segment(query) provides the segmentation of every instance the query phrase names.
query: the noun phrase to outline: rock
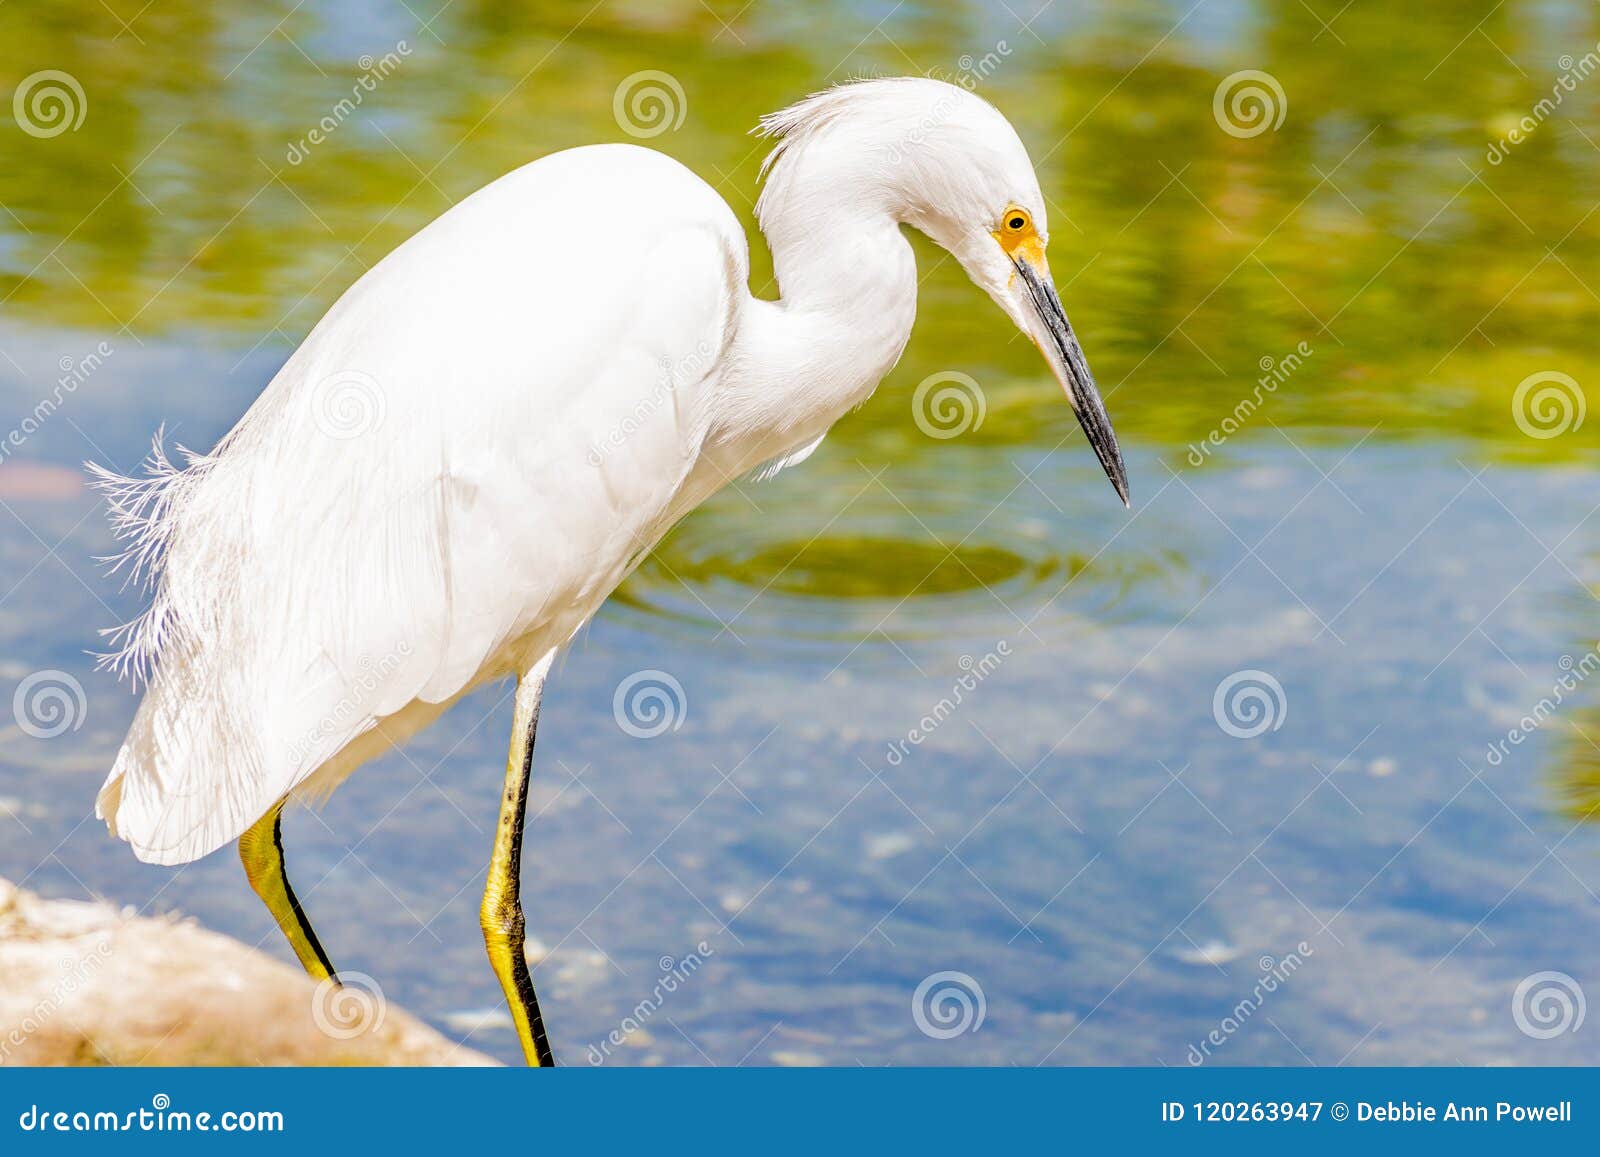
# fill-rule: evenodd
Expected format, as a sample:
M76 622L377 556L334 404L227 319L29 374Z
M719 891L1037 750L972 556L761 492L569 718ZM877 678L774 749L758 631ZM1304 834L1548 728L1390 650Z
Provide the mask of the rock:
M123 913L108 904L44 899L0 879L0 1065L483 1065L495 1062L452 1041L386 1001L377 982L358 973L346 974L346 987L314 982L299 970L186 919L145 918Z
M77 498L83 491L84 476L81 471L40 462L14 460L0 468L0 498L11 500L63 501Z

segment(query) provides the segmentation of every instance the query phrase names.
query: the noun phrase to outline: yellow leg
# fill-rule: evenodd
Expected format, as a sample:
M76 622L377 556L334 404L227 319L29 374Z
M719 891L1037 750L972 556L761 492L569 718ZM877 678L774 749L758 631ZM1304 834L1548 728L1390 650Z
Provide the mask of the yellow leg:
M503 988L528 1065L549 1067L555 1063L547 1038L524 952L524 918L520 903L520 873L522 838L536 727L544 678L550 662L549 656L520 680L516 691L513 730L494 846L479 914L490 961Z
M276 805L238 840L239 853L251 886L266 905L307 972L318 980L337 979L332 965L317 938L287 878L281 838L281 815L283 800Z

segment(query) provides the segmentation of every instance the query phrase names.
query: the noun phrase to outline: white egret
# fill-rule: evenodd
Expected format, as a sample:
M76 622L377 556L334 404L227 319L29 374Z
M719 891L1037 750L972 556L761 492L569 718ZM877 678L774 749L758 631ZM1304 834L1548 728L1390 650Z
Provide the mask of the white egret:
M555 656L670 527L733 477L803 461L837 419L866 399L897 360L913 326L917 280L906 224L945 248L1042 351L1117 492L1127 502L1126 472L1110 423L1047 269L1046 205L1024 145L1001 113L968 90L927 79L879 79L834 87L762 120L760 131L775 140L756 214L774 259L780 300L749 293L747 241L729 205L685 166L649 148L612 144L575 148L534 161L472 194L387 256L344 293L217 447L176 467L158 448L139 479L100 473L129 570L154 582L152 606L115 634L114 667L148 678L145 696L98 799L97 812L143 861L182 864L236 839L250 881L313 976L338 979L285 875L280 819L286 801L321 798L364 762L405 740L478 684L512 675L518 679L505 788L480 916L487 946L530 1064L553 1063L524 954L519 885L522 828L541 692Z

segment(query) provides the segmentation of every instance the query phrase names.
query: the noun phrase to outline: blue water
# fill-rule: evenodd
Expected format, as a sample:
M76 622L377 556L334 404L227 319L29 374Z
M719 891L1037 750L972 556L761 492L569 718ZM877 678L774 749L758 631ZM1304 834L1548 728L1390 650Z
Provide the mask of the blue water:
M1079 444L1048 453L950 445L907 464L830 452L770 482L725 493L684 530L684 554L816 529L871 535L897 514L903 541L969 538L1020 561L988 587L846 600L815 597L781 575L680 586L645 567L629 605L608 607L565 656L551 683L539 738L524 880L530 932L549 952L534 974L560 1054L617 1063L1181 1063L1291 954L1295 969L1209 1051L1218 1063L1596 1063L1592 1031L1536 1039L1519 1030L1511 1002L1519 980L1544 970L1591 978L1597 834L1561 814L1552 755L1569 722L1553 719L1495 766L1486 754L1591 647L1595 489L1583 469L1488 466L1466 444L1363 441L1361 432L1264 429L1202 470L1130 447L1135 509L1120 511ZM480 689L405 751L363 769L321 813L292 813L286 831L295 880L332 956L452 1036L507 1061L517 1055L478 936L476 912L509 722L509 685ZM136 701L88 659L93 626L126 617L138 601L98 576L91 558L111 544L90 496L5 497L0 542L9 592L0 605L5 694L34 670L57 667L82 683L88 704L80 728L47 740L4 731L0 872L50 896L104 896L146 912L178 911L288 958L228 852L176 871L140 866L91 819L93 796ZM190 414L185 435L207 444L272 369L270 350L227 373L243 351L165 344L123 349L39 435L34 461L64 464L98 451L127 467L156 417L142 389L164 380L237 384L170 391L160 410ZM919 982L943 970L965 973L984 995L982 1027L942 1040L919 1031L911 1003ZM616 687L641 669L668 673L682 688L672 727L649 739L625 733L612 713ZM1217 685L1243 669L1268 673L1283 690L1260 736L1230 736L1213 713ZM2 382L9 400L82 336L33 333ZM627 1045L589 1053L689 955L698 969L645 1017ZM927 724L968 674L957 708Z
M87 654L141 603L94 564L114 543L78 469L87 458L130 473L163 423L169 445L213 446L339 292L396 243L488 179L555 148L628 136L613 102L640 73L666 69L684 90L682 126L648 140L715 182L748 227L762 145L747 136L758 116L848 75L973 70L1028 143L1050 201L1051 261L1127 452L1135 505L1122 511L1039 361L949 261L919 242L919 322L897 371L801 468L726 491L689 519L576 641L551 680L539 736L523 888L537 985L559 1057L577 1064L1594 1064L1599 832L1572 805L1600 793L1600 524L1594 338L1600 315L1595 81L1588 78L1498 164L1484 156L1595 42L1588 6L1532 0L1435 6L1418 20L1336 3L1005 4L662 5L337 3L230 6L171 0L117 17L99 0L54 0L47 11L0 5L0 496L0 875L53 897L104 897L146 913L180 912L290 960L229 851L176 871L140 865L92 819L93 798L138 702ZM405 749L362 770L320 811L286 819L291 874L333 958L464 1045L512 1062L519 1054L481 945L477 914L510 722L509 686L482 688ZM78 129L38 138L4 121L13 79L50 67L81 81L87 115ZM910 411L917 381L953 369L975 376L988 397L985 424L947 442L919 435ZM1548 439L1518 429L1513 391L1552 370L1579 383L1588 422ZM1282 86L1282 124L1254 135L1228 130L1214 103L1228 81L1261 69ZM1302 341L1316 352L1201 466L1188 451ZM284 155L402 38L412 51L308 159ZM67 688L70 723L44 739L12 702L46 678ZM103 363L37 422L35 407L104 342ZM666 720L626 713L628 688L662 690ZM775 292L760 243L753 245L754 291Z

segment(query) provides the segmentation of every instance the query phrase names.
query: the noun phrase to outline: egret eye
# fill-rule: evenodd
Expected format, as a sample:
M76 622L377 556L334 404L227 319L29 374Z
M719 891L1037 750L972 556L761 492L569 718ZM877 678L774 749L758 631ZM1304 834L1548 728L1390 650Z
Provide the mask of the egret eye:
M1014 234L1022 232L1029 224L1029 218L1025 211L1018 209L1012 209L1006 213L1004 223L1007 231Z

